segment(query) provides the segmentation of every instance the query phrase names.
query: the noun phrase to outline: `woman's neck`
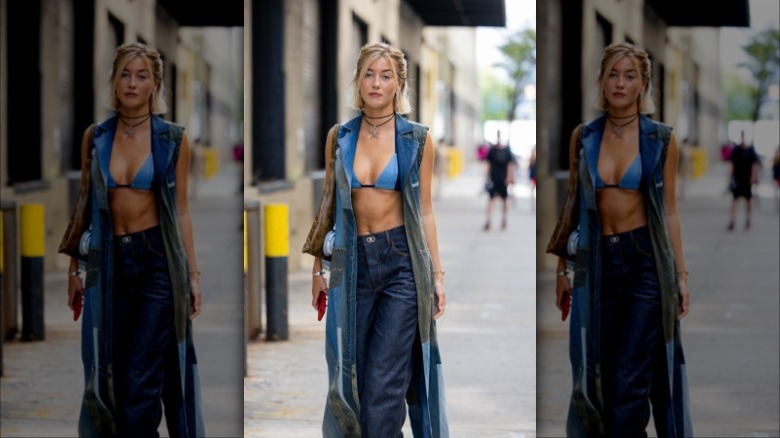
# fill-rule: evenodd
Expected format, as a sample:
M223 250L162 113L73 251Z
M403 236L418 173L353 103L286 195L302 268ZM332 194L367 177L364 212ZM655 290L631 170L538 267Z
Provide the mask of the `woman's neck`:
M610 117L614 119L627 119L635 116L638 112L637 108L633 106L623 108L616 108L612 107L607 109L606 114Z
M379 109L366 107L362 109L363 113L370 118L377 118L391 115L394 113L392 105L387 106Z
M141 107L135 108L120 108L118 111L119 116L128 119L141 117L146 115L150 113L149 106L146 105Z

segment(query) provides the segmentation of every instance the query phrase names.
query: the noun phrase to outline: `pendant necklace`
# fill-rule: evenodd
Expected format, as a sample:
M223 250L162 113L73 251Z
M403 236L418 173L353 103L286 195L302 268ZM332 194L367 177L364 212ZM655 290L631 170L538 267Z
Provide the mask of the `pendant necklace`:
M363 118L366 122L371 128L370 137L372 139L377 139L377 129L382 126L394 119L395 113L393 113L386 116L376 117L369 117L363 114ZM372 124L369 120L371 118L376 119L380 119L386 117L390 117L386 121L376 125Z
M638 118L639 114L637 113L633 116L619 117L615 117L609 116L607 117L609 121L614 127L613 133L613 138L621 138L622 132L622 128L626 126ZM627 118L628 117L632 117L628 122L619 125L612 121L612 118L619 119Z
M142 120L137 123L132 125L127 123L122 115L119 117L120 121L126 126L125 131L125 139L134 138L134 134L133 129L143 123L151 117L151 113L148 113ZM128 119L143 117L141 116L137 117L128 117Z

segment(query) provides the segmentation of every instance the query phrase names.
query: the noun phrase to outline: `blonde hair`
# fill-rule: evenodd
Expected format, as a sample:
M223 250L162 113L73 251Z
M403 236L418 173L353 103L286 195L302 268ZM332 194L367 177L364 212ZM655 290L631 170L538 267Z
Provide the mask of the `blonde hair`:
M121 105L119 100L116 95L117 84L121 73L129 62L137 58L141 59L147 63L154 82L154 88L150 100L150 111L156 114L165 113L168 109L164 98L163 65L160 53L156 50L141 43L134 42L123 44L116 49L111 72L108 84L108 106L112 109L118 111Z
M394 111L400 114L406 114L412 111L408 96L407 77L408 73L407 68L407 64L403 52L385 43L376 43L372 44L368 44L362 47L359 55L351 84L352 88L352 108L361 110L366 106L360 93L360 88L362 83L362 79L365 75L368 68L377 60L384 57L392 65L399 87L394 96Z
M628 43L622 42L609 45L604 50L597 81L596 107L601 110L607 111L609 105L604 92L606 82L610 72L616 63L621 60L626 58L634 62L636 66L643 83L643 87L638 97L637 104L638 113L646 114L653 113L655 109L653 98L653 89L651 80L652 68L647 52L640 48Z

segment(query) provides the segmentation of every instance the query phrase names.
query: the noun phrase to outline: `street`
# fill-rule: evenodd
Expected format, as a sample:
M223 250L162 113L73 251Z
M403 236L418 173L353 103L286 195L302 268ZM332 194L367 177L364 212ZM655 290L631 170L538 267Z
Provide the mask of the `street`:
M434 201L442 263L446 275L447 311L438 322L439 342L442 353L450 431L452 437L534 437L536 427L535 310L534 288L535 280L535 216L532 212L526 180L515 188L516 198L510 210L507 230L500 231L500 214L494 208L492 232L482 232L487 196L479 191L484 184L478 168L470 168L456 179L445 181L441 199ZM266 342L261 340L250 345L248 376L245 380L244 436L290 438L319 436L327 388L327 370L324 349L324 320L319 323L311 306L311 270L306 268L290 275L290 340L286 342ZM407 421L404 436L412 436Z
M760 204L754 207L751 230L744 230L744 204L739 206L735 231L726 232L731 195L722 194L727 180L721 164L716 162L711 173L696 181L690 180L685 199L678 202L685 260L689 271L690 313L681 323L682 341L687 364L693 430L696 437L780 437L780 366L778 354L780 339L778 280L780 261L780 216L771 197L770 181L765 181L760 191ZM560 437L565 435L565 423L571 386L571 370L568 355L568 321L560 322L560 312L554 307L555 285L552 270L540 276L537 291L538 386L537 391L538 418L537 437ZM654 434L651 419L648 433Z
M205 427L209 437L240 437L243 418L242 394L243 356L243 278L241 257L242 239L241 225L242 197L236 193L235 172L230 168L210 180L200 182L197 198L190 201L197 260L201 271L203 298L202 314L193 322L195 348L198 357ZM3 346L4 372L0 402L0 435L12 437L77 437L77 424L84 384L80 352L80 322L72 322L72 312L67 308L67 272L63 271L45 274L45 340L40 342L8 342ZM162 436L168 436L163 421L160 431Z

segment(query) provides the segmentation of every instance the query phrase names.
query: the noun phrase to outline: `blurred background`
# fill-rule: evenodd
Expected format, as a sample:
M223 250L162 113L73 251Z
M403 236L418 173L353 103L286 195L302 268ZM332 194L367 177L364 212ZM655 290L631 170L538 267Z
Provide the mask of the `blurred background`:
M652 59L656 109L653 119L672 125L681 151L676 184L684 253L690 276L691 312L682 322L682 339L686 355L694 433L698 436L780 436L780 365L777 353L780 343L780 304L777 291L780 286L780 197L771 169L780 145L780 4L774 0L732 0L713 5L657 0L557 0L538 3L537 24L539 31L537 128L539 191L537 206L537 436L563 436L572 380L568 354L568 323L562 323L555 305L555 257L544 253L567 190L569 141L574 128L601 115L594 105L593 91L603 48L612 43L626 41L643 47ZM739 204L735 231L727 231L730 204L728 151L739 143L741 130L761 159L758 184L753 187L752 227L745 229L745 204Z
M242 326L240 198L241 177L233 164L233 149L243 141L243 10L241 1L222 1L217 8L212 2L168 0L1 0L0 7L0 195L2 199L2 255L0 259L2 282L2 395L0 411L0 433L4 436L75 436L83 386L80 353L80 322L74 322L66 304L68 257L56 253L78 193L80 173L80 145L85 128L112 115L107 106L106 90L115 48L124 42L139 41L158 49L162 55L168 112L162 117L183 125L193 150L189 191L197 260L202 273L203 313L194 323L194 337L200 365L206 429L210 436L236 436L242 434ZM28 272L19 260L24 257L25 239L31 235L42 240L42 272ZM28 205L43 206L41 222L29 223L21 212ZM42 295L39 301L29 301L30 275ZM30 323L44 328L39 336L21 336Z

